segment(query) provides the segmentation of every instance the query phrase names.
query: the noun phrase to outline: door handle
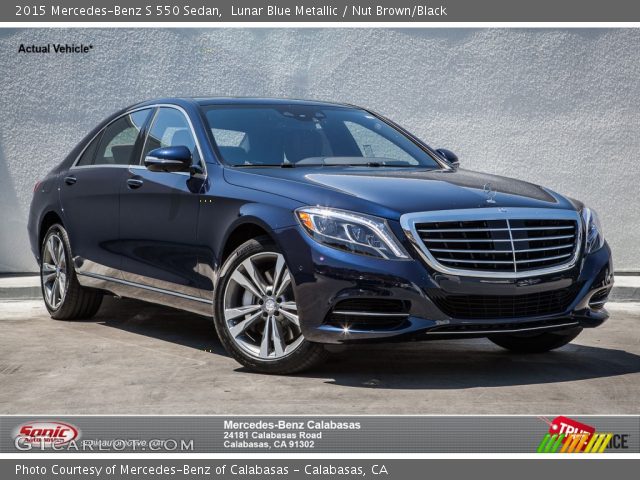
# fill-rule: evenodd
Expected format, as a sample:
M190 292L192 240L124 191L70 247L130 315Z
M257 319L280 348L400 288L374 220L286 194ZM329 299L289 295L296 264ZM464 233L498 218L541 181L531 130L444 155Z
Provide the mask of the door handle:
M65 183L68 185L72 185L76 183L77 181L77 180L76 176L72 175L69 175L64 178Z
M144 182L140 179L136 178L130 178L126 180L128 187L131 189L136 189L142 186Z

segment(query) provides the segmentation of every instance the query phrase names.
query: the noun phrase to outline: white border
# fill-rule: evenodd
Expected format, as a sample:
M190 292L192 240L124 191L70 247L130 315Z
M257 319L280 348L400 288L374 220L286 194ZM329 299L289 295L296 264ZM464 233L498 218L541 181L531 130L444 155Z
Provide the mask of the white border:
M591 459L595 460L604 459L640 459L640 453L567 454L515 453L415 453L356 453L352 454L342 453L275 453L271 454L259 453L167 453L163 452L153 453L121 453L117 452L93 453L26 453L0 454L0 460L26 461L35 459L58 460L81 459L125 461L134 459L157 460L182 460L188 463L188 459L201 460L205 459L233 461L238 460L281 460L285 459L314 461L319 460L392 460L415 459L534 459L540 460L573 459Z
M346 459L360 460L431 459L521 459L556 460L581 459L587 460L610 459L640 459L640 453L609 453L576 455L525 453L358 453L317 453L310 451L297 453L123 453L115 452L93 453L0 453L0 460L22 460L45 459L49 460L88 459L112 459L118 461L137 459L165 459L170 460L199 459L224 460L228 461L248 459L273 460L289 459L293 460ZM418 29L461 28L465 29L504 28L561 28L565 29L596 28L640 28L640 22L298 22L90 22L0 22L0 29L57 28L93 28L97 29L118 28L193 28L206 29L249 28L258 29L275 28L298 29L321 28L343 28L372 29L395 28ZM0 415L4 417L110 417L202 417L288 417L292 415L172 415L104 414L76 415L68 413L39 415L39 414L20 414ZM341 414L323 415L293 415L297 417L386 417L390 416L401 417L522 417L541 416L532 414L503 415L499 414L481 415L459 414L431 415L345 415ZM595 414L577 414L570 415L582 417L624 417L637 418L637 415Z

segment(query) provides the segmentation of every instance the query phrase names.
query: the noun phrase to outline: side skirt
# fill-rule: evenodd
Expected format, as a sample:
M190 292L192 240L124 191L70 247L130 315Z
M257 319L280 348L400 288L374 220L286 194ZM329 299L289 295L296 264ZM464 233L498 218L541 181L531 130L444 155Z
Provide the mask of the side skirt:
M84 287L98 289L107 291L122 297L137 299L153 303L167 306L210 317L213 317L213 301L164 289L136 283L125 280L88 272L77 272L77 277L80 284Z

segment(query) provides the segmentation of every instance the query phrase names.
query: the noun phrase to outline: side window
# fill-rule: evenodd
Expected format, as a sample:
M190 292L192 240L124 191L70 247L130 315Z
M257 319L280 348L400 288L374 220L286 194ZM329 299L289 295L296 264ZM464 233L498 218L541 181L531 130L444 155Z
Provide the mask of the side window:
M196 143L189 124L185 116L181 111L167 107L161 107L158 111L154 119L146 139L142 158L146 157L150 151L159 148L173 146L185 146L191 151L194 164L200 163L198 153L195 147Z
M357 123L346 121L345 125L349 131L364 157L370 157L381 158L400 161L413 165L419 164L413 157L392 142L373 130Z
M144 109L124 116L109 125L103 132L95 158L94 165L129 165L133 160L134 149L137 138L142 127L146 121L150 113L151 109Z
M229 163L233 165L241 165L248 162L250 148L249 137L247 133L241 131L213 128L211 130L221 155Z
M77 166L81 166L92 165L94 160L95 153L101 137L100 132L91 142L82 154L80 158L77 163Z

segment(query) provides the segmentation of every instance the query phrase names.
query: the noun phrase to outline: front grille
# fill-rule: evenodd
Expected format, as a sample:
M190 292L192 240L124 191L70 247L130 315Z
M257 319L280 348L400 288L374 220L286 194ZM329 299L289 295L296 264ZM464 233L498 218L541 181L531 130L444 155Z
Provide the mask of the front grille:
M341 328L348 328L354 330L377 330L398 328L404 324L409 315L410 303L405 301L390 299L368 298L354 298L343 300L338 302L329 315L325 323L329 325Z
M444 211L431 220L428 214L414 221L410 229L423 252L434 268L445 272L481 275L488 272L492 276L514 277L569 267L573 262L579 247L580 231L577 214L570 212L548 215L553 218L536 218L540 213L528 219L526 215L532 211L520 212L516 209L504 213L491 209L479 209L466 215L457 214L453 210L449 219Z
M532 317L562 313L567 310L577 294L578 286L574 285L569 288L519 295L450 295L437 290L428 295L440 310L451 317L461 319L491 319Z

